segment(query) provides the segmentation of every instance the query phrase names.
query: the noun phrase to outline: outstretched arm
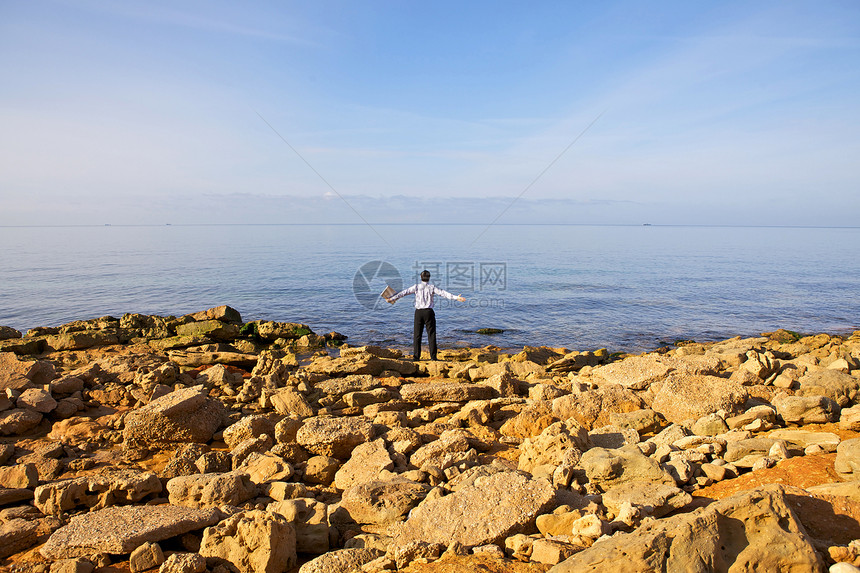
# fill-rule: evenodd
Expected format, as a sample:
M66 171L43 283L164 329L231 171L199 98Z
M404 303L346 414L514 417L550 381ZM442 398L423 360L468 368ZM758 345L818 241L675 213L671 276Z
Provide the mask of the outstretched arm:
M417 285L414 285L398 293L387 299L389 302L393 303L403 297L409 294L415 294L417 287Z
M454 295L449 292L434 286L434 293L448 299L462 301L466 301L464 297L460 295Z

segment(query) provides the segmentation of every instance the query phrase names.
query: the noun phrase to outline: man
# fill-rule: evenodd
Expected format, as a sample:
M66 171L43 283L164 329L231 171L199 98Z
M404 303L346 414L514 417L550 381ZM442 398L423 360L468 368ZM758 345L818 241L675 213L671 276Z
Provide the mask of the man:
M437 360L436 324L434 308L434 295L439 295L452 300L465 301L464 297L452 294L429 283L430 271L424 270L420 276L422 282L414 285L386 299L389 303L393 303L404 296L411 294L415 294L415 307L413 337L413 361L419 361L421 353L421 343L423 331L426 325L430 356L430 360Z

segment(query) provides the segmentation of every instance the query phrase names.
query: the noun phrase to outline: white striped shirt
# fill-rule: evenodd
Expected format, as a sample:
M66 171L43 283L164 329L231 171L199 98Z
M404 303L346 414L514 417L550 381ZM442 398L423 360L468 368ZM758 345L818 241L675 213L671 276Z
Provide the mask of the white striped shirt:
M409 294L415 294L415 308L419 309L434 308L434 295L439 295L448 299L455 300L459 297L439 288L428 282L423 282L414 285L394 295L388 300L393 302Z

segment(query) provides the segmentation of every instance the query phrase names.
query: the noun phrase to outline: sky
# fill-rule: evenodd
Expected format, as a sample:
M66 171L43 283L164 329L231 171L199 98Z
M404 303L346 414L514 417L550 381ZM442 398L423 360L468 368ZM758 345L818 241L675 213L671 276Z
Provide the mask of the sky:
M0 225L276 223L516 223L860 226L860 3L853 1L672 1L418 2L400 1L231 2L217 1L0 0Z

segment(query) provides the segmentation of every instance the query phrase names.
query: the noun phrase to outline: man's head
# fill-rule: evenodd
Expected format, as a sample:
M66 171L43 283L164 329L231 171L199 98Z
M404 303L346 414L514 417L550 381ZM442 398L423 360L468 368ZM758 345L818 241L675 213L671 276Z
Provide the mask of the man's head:
M429 271L425 270L420 274L421 281L425 282L429 282L430 276L431 276Z

